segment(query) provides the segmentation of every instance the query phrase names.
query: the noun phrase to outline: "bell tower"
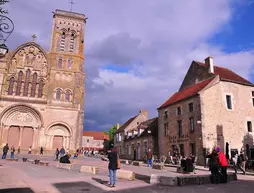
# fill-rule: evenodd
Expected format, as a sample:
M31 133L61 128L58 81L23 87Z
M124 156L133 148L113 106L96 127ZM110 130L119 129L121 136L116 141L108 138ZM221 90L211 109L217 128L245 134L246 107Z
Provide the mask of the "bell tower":
M84 60L84 36L85 30L86 18L84 14L76 13L68 11L60 10L56 10L53 14L53 19L52 34L49 57L51 62L50 69L50 82L48 90L48 104L57 108L66 108L76 110L78 111L77 128L80 132L75 132L76 134L77 143L81 143L82 131L83 131L84 103L85 88L84 81L85 83Z

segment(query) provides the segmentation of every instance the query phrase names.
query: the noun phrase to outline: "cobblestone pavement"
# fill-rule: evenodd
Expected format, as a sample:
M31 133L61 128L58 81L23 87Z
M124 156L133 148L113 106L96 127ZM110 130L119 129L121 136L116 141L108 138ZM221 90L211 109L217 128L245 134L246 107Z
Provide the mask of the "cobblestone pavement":
M83 193L87 192L92 193L115 192L132 193L136 192L141 193L187 193L185 192L192 193L216 193L236 193L240 192L253 193L254 181L254 177L241 175L237 176L240 180L226 184L211 185L176 187L165 187L151 186L143 181L137 180L133 181L119 180L117 182L117 187L113 189L107 187L106 185L108 180L107 171L107 163L94 158L86 158L82 157L74 162L78 163L90 165L96 165L104 169L105 172L103 172L98 175L94 175L72 171L67 171L55 168L56 161L53 161L53 156L40 156L40 159L43 160L47 160L50 162L50 166L46 167L29 163L17 162L9 162L4 160L0 160L0 186L0 192L21 193L43 193ZM156 171L145 167L125 166L126 169L152 171ZM39 156L33 155L28 155L32 159L38 158ZM24 188L14 190L13 188Z

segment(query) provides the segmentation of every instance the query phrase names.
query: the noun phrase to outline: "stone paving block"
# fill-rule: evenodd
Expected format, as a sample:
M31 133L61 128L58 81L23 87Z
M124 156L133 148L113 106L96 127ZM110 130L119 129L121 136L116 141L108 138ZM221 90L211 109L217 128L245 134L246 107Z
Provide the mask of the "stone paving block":
M56 167L61 169L70 170L72 169L73 164L72 164L58 163Z
M134 166L140 166L140 162L136 161L133 161L132 164Z
M164 164L153 164L152 167L154 169L160 170L164 170L165 168Z
M80 169L80 172L90 173L94 174L98 174L99 172L99 168L98 167L90 166L82 165Z
M15 158L7 158L4 160L8 161L17 162L19 160Z
M122 169L118 170L117 170L116 174L117 178L130 180L131 181L135 179L135 173L131 171L121 170Z
M155 174L151 174L150 180L150 184L156 185L169 186L177 186L177 177L171 176L173 177L166 176L162 176Z
M49 164L49 162L41 161L38 163L41 165L48 166Z

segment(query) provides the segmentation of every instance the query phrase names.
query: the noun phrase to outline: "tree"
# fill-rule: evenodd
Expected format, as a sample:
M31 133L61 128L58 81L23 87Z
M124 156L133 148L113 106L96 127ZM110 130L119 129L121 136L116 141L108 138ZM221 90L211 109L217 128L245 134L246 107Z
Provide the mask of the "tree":
M117 130L117 125L115 125L111 127L109 131L109 137L112 142L114 140L114 136Z
M1 5L0 10L0 14L8 14L8 11L3 9L2 5L4 5L4 4L9 2L9 0L0 0L0 7Z

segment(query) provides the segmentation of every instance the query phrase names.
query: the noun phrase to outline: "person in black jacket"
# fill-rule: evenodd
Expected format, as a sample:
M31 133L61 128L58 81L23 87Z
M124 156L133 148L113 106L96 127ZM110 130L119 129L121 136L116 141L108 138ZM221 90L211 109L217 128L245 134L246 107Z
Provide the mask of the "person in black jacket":
M219 183L219 170L218 155L217 151L214 149L211 154L206 157L209 158L209 169L211 172L211 183L215 184Z
M116 183L116 172L118 168L118 156L116 147L113 147L112 151L108 154L109 163L108 167L110 175L110 181L109 186L111 187L115 187Z

